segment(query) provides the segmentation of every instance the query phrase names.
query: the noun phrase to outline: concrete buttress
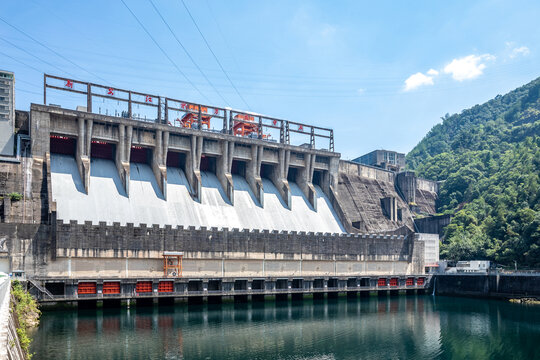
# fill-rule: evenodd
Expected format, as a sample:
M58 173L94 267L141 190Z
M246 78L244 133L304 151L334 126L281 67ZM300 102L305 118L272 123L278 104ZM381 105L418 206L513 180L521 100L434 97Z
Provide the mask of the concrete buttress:
M303 192L315 211L317 211L317 197L315 188L312 183L315 158L315 155L307 153L304 158L305 166L299 169L297 177L297 182Z
M129 160L131 151L132 133L133 129L131 125L127 126L120 124L119 127L119 133L118 148L117 148L115 161L118 172L126 193L129 197L129 189L130 169Z
M164 198L165 200L167 197L166 191L167 189L167 177L166 160L168 148L168 136L168 132L164 132L160 130L156 130L156 140L152 160L152 169ZM165 142L165 136L167 139Z
M85 192L88 193L89 188L90 184L90 154L92 133L93 121L89 119L85 120L86 119L80 117L77 119L78 123L78 135L76 153L76 159L79 170L80 175L84 185Z
M279 152L279 159L278 164L274 166L270 176L273 183L275 185L288 208L291 209L291 192L289 184L287 179L290 159L290 150L280 149Z
M200 136L192 135L190 138L190 151L189 155L186 160L186 176L190 186L191 190L191 195L195 200L200 201L201 193L201 181L200 166L202 154L203 142L204 138Z
M231 173L232 163L231 151L230 150L234 151L234 143L230 142L226 140L220 141L221 151L221 156L218 157L217 162L217 167L216 175L230 202L234 205L234 186Z
M264 207L263 184L260 175L261 164L263 155L263 147L256 145L251 145L251 160L248 162L246 172L246 179L251 189L258 201L262 208Z

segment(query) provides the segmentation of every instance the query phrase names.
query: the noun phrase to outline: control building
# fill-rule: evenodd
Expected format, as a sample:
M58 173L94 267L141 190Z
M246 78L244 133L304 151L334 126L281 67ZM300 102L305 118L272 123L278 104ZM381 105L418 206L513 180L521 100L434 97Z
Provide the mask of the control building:
M351 161L366 165L379 167L390 171L399 172L405 169L405 154L394 151L384 150L375 150L371 152L354 159Z

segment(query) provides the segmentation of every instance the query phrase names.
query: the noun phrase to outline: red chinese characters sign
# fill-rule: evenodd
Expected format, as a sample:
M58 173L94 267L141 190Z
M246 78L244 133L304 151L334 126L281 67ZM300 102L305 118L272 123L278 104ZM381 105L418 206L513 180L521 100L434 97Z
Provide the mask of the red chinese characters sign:
M199 110L199 105L181 103L181 109L183 109L194 112L198 112ZM200 111L203 113L208 113L208 108L204 106L200 106Z

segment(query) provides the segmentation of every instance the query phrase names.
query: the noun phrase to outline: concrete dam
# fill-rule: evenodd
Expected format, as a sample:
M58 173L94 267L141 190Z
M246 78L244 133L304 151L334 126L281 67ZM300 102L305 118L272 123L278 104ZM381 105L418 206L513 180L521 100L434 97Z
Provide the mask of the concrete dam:
M65 301L168 297L286 295L292 293L325 293L423 289L430 281L424 270L432 254L438 254L438 238L418 233L413 217L414 205L426 213L433 209L437 194L437 184L414 177L342 160L334 148L333 130L261 115L199 104L69 79L44 75L44 105L32 104L29 112L17 110L18 156L0 161L0 260L3 269L25 280L41 301ZM74 109L47 104L47 91L52 90L86 95L87 103ZM96 113L96 99L108 97L127 108L112 115ZM146 107L153 114L142 116L133 112L134 106Z

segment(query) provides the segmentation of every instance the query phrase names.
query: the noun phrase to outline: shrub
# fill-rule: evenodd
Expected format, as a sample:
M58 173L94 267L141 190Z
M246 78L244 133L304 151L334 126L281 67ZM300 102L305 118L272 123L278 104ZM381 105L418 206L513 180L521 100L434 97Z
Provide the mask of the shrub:
M10 197L11 201L19 201L23 198L22 194L21 194L17 192L13 192L6 195Z
M37 326L40 313L37 303L31 295L23 289L19 281L15 280L12 283L12 293L15 301L12 305L12 309L17 319L18 326L16 330L18 334L20 345L29 360L32 356L29 351L31 340L28 334L29 329Z

